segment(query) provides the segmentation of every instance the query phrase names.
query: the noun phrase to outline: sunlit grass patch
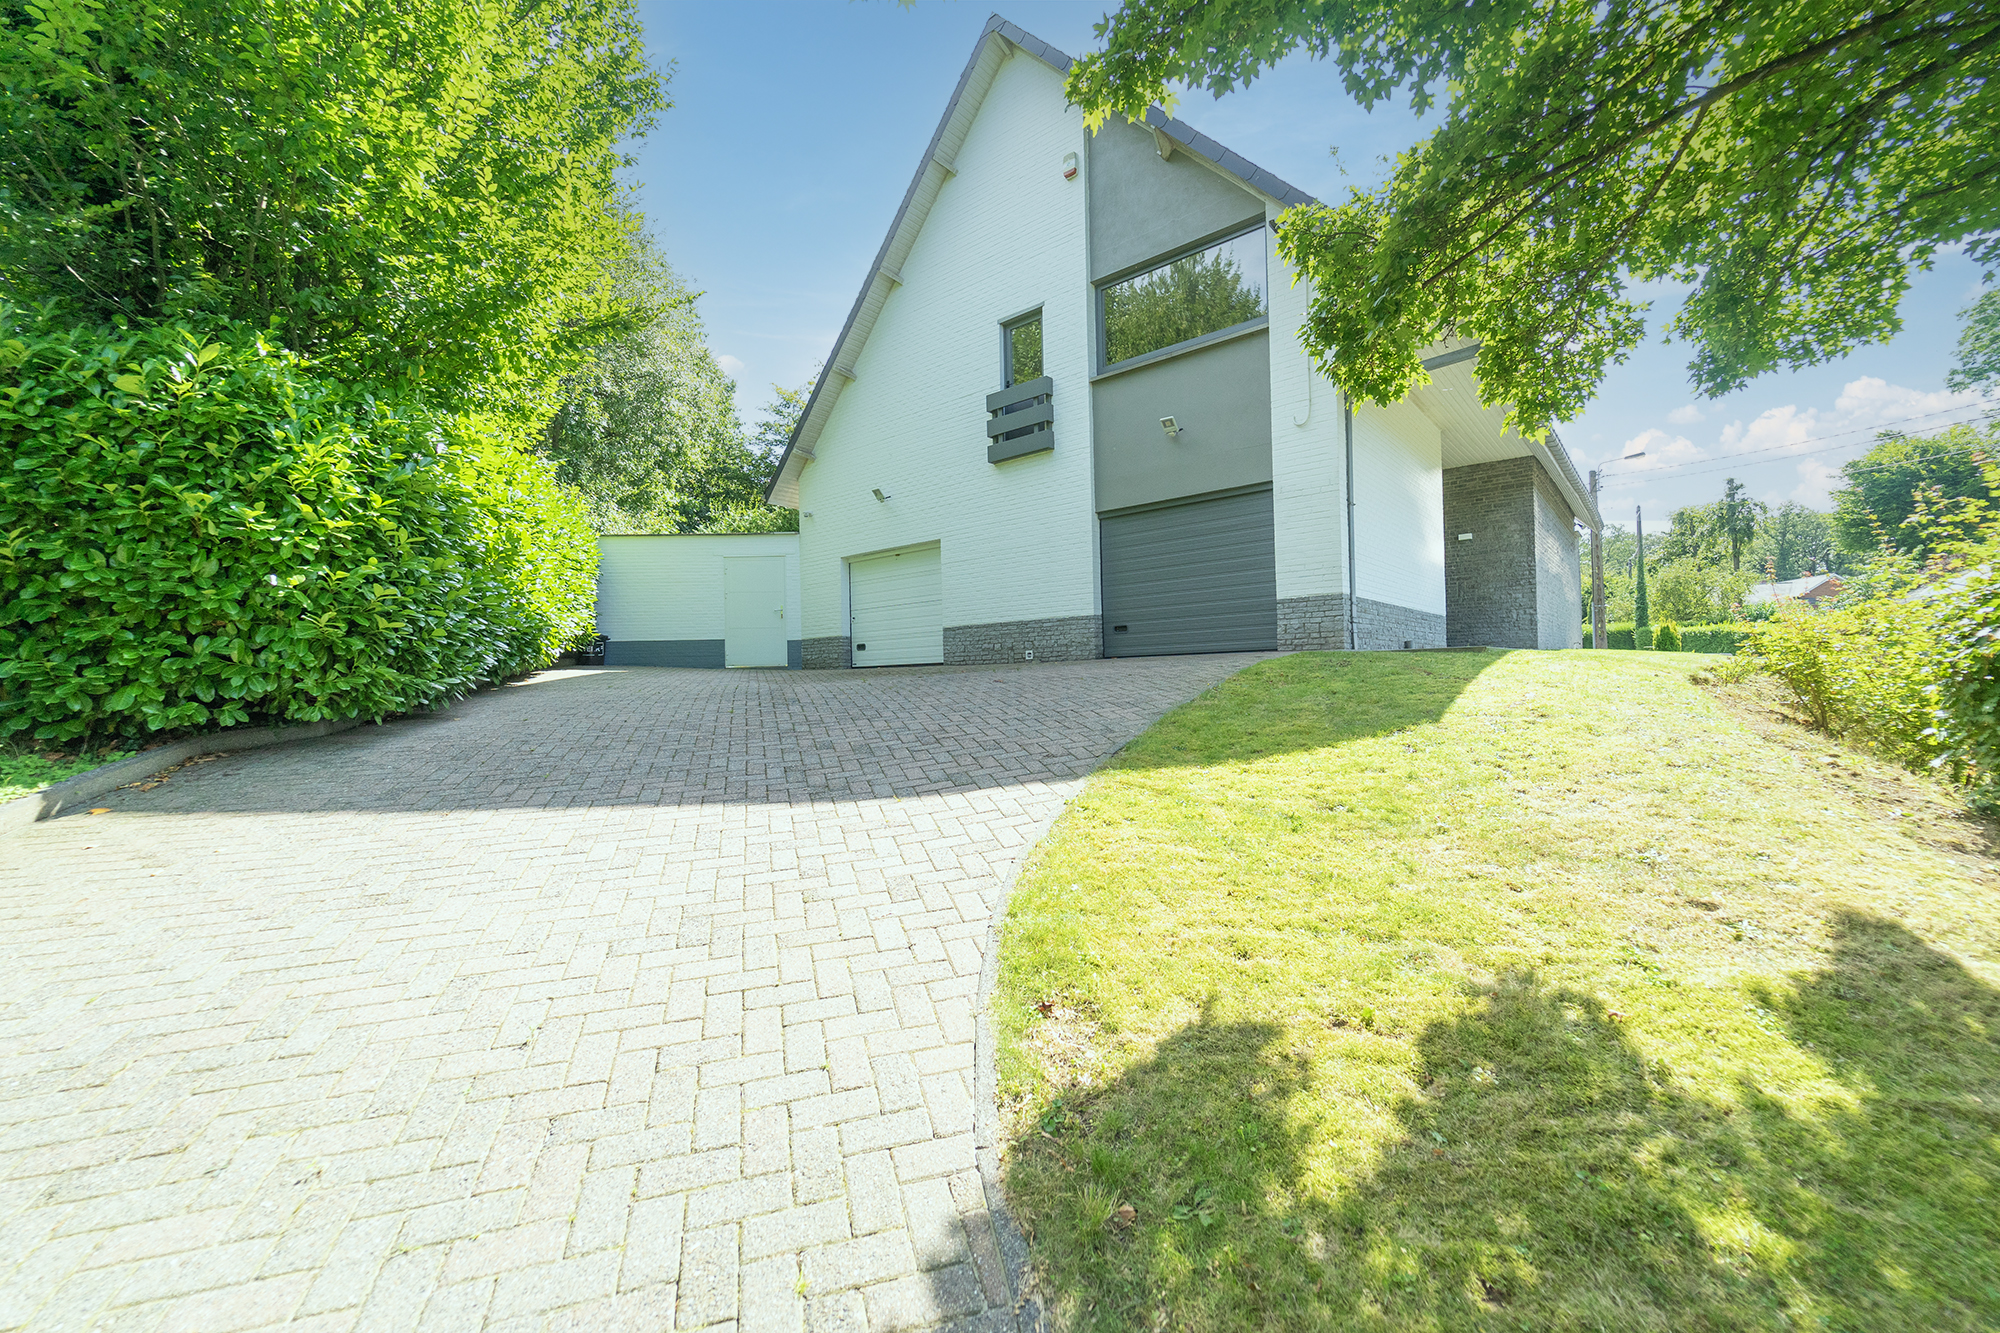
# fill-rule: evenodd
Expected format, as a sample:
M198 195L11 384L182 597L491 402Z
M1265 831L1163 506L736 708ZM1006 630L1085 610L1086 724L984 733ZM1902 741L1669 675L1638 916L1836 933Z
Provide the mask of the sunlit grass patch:
M130 752L110 749L80 753L30 747L14 743L0 743L0 803L30 795L51 785L128 756Z
M1993 894L1970 868L1904 836L1784 746L1758 736L1687 677L1689 655L1436 653L1285 657L1250 669L1163 720L1089 784L1023 875L1006 923L997 1009L1003 1097L1013 1116L1007 1175L1058 1322L1077 1328L1979 1328L2000 1325L2000 975Z

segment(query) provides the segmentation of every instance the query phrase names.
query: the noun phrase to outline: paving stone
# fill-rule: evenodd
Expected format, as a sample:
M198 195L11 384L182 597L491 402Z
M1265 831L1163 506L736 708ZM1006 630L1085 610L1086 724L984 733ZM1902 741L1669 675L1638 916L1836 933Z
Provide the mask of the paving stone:
M374 1327L864 1329L1012 1317L971 1154L974 1001L991 915L1009 871L1094 766L1164 712L1256 659L1220 656L866 672L551 671L436 713L216 761L100 799L111 813L52 820L0 839L0 910L13 948L0 1070L0 1251L19 1263L0 1279L0 1326L246 1329L284 1320L313 1333Z

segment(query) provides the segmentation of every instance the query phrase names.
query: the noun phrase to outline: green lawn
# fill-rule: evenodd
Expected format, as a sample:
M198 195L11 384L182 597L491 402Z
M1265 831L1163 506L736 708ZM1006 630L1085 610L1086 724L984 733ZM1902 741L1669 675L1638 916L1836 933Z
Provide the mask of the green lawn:
M110 750L86 754L78 754L42 751L16 745L0 745L0 803L32 794L55 783L126 757L131 752Z
M1499 652L1290 656L1255 666L1167 717L1094 778L1025 870L1006 922L997 1001L1008 1186L1058 1327L1104 1329L2000 1329L2000 933L1991 863L1936 831L1965 824L1950 797L1924 782L1754 719L1738 697L1688 683L1693 655Z

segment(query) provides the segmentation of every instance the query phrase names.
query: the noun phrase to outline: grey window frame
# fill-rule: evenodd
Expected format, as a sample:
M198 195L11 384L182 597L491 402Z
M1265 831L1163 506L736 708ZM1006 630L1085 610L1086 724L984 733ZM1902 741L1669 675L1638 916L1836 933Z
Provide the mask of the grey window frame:
M1029 309L999 322L1003 389L1020 382L1014 375L1012 331L1028 323L1038 322L1043 324L1043 366L1041 375L1046 375L1048 363L1046 339L1045 304L1039 304Z
M1267 247L1263 285L1265 312L1257 317L1116 362L1107 361L1108 340L1105 313L1105 294L1110 287L1172 264L1191 255L1270 228L1270 219L1263 218L1236 224L1191 243L1099 278L1093 285L1093 350L1094 378L1131 369L1199 349L1214 343L1231 339L1269 324L1270 290L1269 256Z

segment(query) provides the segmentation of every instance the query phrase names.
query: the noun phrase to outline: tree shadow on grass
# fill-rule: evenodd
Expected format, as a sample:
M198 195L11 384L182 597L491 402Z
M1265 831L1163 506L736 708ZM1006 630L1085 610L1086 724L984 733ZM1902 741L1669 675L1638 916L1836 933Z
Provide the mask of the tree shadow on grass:
M1780 1101L1754 1064L1738 1070L1733 1091L1700 1093L1663 1064L1647 1060L1597 1000L1517 974L1461 1015L1431 1024L1415 1040L1421 1097L1383 1098L1381 1127L1356 1124L1355 1102L1317 1103L1313 1059L1273 1024L1219 1021L1207 1013L1110 1086L1025 1128L1013 1146L1007 1173L1058 1323L1085 1328L1355 1328L1972 1330L2000 1326L2000 994L1898 925L1852 914L1840 920L1829 966L1761 996L1771 1033L1828 1062L1834 1088L1823 1097ZM1342 1184L1324 1162L1327 1139L1388 1140L1365 1173ZM1138 1216L1122 1227L1115 1209L1126 1202Z

